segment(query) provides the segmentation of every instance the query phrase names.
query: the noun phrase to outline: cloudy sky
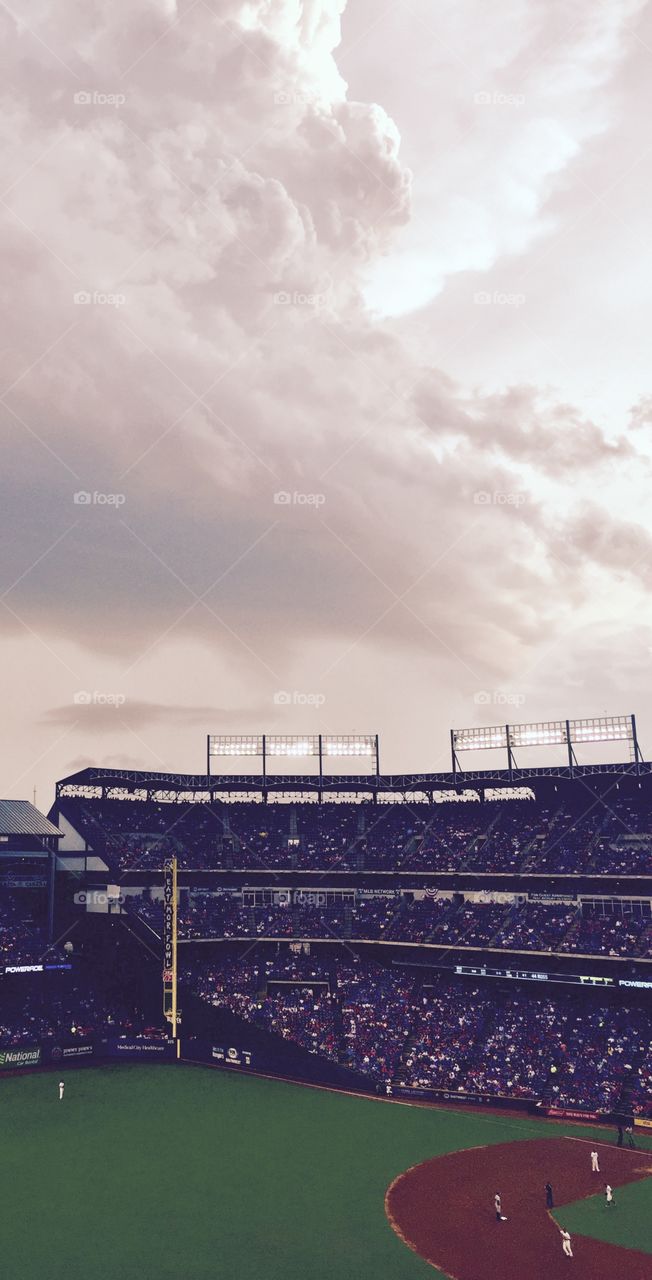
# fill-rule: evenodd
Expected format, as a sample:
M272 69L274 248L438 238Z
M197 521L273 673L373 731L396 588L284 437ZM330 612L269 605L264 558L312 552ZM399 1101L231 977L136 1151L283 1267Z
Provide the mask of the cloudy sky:
M54 780L88 764L200 771L206 732L379 732L384 769L446 768L450 726L637 711L643 748L651 751L650 302L652 7L640 0L494 0L72 0L3 0L0 219L2 312L0 628L3 715L1 793L51 803Z

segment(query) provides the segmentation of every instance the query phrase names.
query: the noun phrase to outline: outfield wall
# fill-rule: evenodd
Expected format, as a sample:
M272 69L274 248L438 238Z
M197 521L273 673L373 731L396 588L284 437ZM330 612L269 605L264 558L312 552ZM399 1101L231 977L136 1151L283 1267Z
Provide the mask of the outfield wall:
M0 1074L47 1068L58 1068L68 1065L81 1066L105 1063L119 1059L133 1061L170 1061L176 1058L176 1047L173 1040L152 1040L135 1037L116 1037L104 1038L94 1037L72 1044L40 1044L0 1047Z
M247 1070L366 1093L375 1092L375 1082L369 1076L314 1053L293 1041L284 1039L253 1023L245 1021L223 1006L214 1007L198 999L184 996L184 1027L188 1021L195 1035L182 1037L182 1057L194 1061L210 1062L214 1065L237 1066Z
M210 1039L192 1038L180 1041L178 1053L175 1040L151 1040L126 1037L88 1040L72 1045L37 1045L0 1048L0 1077L46 1070L61 1072L65 1066L105 1066L118 1061L180 1063L211 1066L229 1070L359 1094L385 1094L385 1090L368 1077L305 1051L296 1052L300 1047L281 1041L282 1047L293 1048L292 1065L286 1059L282 1070L277 1045L270 1053L264 1041L276 1038L258 1028L248 1028L259 1035L247 1037L238 1033L249 1026L231 1014L232 1022ZM607 1125L629 1122L627 1117L567 1107L544 1106L537 1100L471 1092L463 1093L444 1090L397 1087L390 1096L398 1100L501 1111L519 1111L533 1116ZM636 1117L633 1122L640 1132L652 1131L652 1118Z

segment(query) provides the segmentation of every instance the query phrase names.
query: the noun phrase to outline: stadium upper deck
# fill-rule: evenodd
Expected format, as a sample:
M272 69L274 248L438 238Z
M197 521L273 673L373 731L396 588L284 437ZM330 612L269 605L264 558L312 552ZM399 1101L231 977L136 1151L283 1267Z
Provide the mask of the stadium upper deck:
M549 778L525 799L457 799L432 803L412 797L397 803L374 803L360 796L342 801L267 803L225 800L186 790L174 793L177 799L163 798L161 787L129 785L124 781L96 787L66 780L60 784L53 814L65 833L61 851L93 851L116 873L159 869L166 858L177 855L181 868L234 873L311 872L416 874L483 873L518 876L652 877L652 784L649 777L610 779L610 786L589 787L584 779L553 783Z

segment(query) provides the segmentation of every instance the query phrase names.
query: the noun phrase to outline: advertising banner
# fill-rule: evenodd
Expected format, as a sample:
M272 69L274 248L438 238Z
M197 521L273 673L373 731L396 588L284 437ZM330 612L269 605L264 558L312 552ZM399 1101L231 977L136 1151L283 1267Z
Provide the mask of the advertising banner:
M38 1067L41 1061L41 1046L31 1047L0 1049L0 1069L13 1070L30 1067Z
M77 1060L91 1057L94 1053L94 1043L86 1042L68 1046L53 1046L50 1051L50 1058L52 1062L59 1062L64 1060L77 1059Z
M173 948L174 934L174 895L173 872L172 864L166 861L164 869L163 900L163 969L172 972L174 965L174 952Z
M227 1048L220 1046L212 1046L212 1058L227 1065L251 1067L252 1063L252 1054L248 1051L231 1047Z
M175 1045L174 1040L151 1040L131 1038L125 1038L108 1041L106 1045L106 1053L111 1056L124 1057L143 1057L163 1059L174 1057Z
M568 1108L551 1106L546 1108L542 1108L544 1114L550 1117L554 1117L567 1119L588 1120L595 1121L600 1119L597 1112Z
M394 1095L400 1097L423 1098L438 1102L454 1103L464 1106L484 1106L494 1108L528 1111L530 1100L517 1098L512 1098L500 1095L492 1095L474 1092L466 1092L462 1093L437 1089L399 1087L394 1090Z

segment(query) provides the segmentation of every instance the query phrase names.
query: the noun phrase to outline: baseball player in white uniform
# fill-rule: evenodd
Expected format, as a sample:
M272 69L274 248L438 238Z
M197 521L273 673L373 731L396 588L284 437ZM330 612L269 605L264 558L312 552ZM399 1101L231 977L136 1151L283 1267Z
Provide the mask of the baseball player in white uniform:
M605 1206L608 1207L615 1205L612 1188L609 1184L605 1184Z
M63 1100L64 1094L65 1085L63 1081L59 1081L59 1100Z
M494 1199L495 1212L497 1221L505 1221L508 1219L502 1213L502 1205L500 1193L496 1193Z
M600 1173L599 1166L599 1159L598 1152L594 1149L591 1153L591 1171Z
M562 1238L562 1248L565 1255L571 1258L574 1256L573 1254L570 1233L566 1230L560 1229L560 1233Z

